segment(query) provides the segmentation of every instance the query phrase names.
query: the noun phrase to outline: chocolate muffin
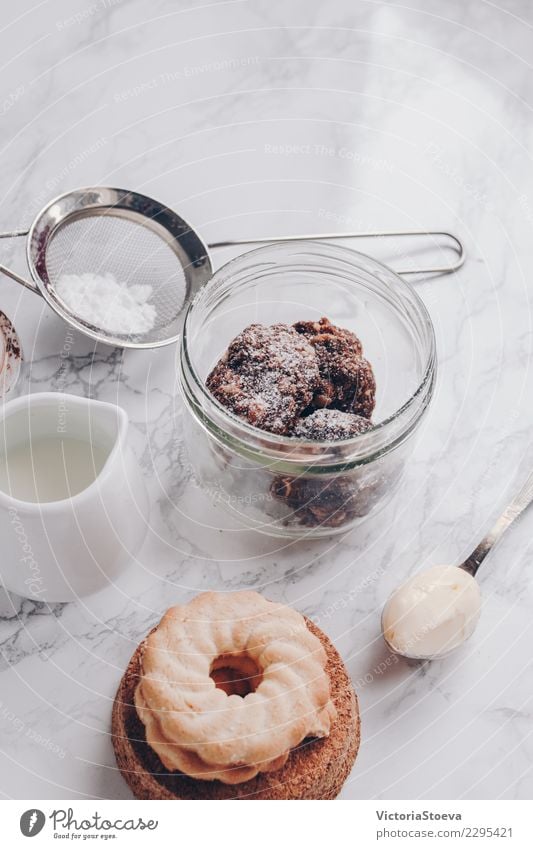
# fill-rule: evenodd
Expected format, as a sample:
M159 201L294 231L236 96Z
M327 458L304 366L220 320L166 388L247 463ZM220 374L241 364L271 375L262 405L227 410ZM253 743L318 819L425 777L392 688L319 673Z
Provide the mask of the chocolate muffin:
M300 523L309 527L339 527L357 516L365 515L373 502L373 490L360 484L352 475L336 475L330 478L279 476L275 477L271 486L271 493L277 500L282 501L294 512L294 516ZM317 441L336 441L348 439L371 429L372 425L368 418L334 409L320 409L298 421L294 431L294 436Z
M358 515L365 515L359 511L358 487L350 477L314 478L308 477L276 476L271 485L271 493L273 497L285 503L294 513L294 518L307 527L339 527Z
M318 322L304 321L296 322L293 326L296 331L307 339L316 352L320 374L320 384L313 395L312 408L332 408L370 418L374 409L376 385L372 368L369 362L362 356L363 350L360 340L353 332L332 324L327 318L323 317Z
M371 429L372 425L368 418L358 415L341 411L336 409L320 409L297 421L293 435L299 438L320 441L335 441L348 439Z
M235 338L207 379L207 386L221 404L256 427L274 433L317 442L345 440L366 432L372 427L371 418L375 403L376 386L372 366L363 356L363 345L355 333L331 323L324 317L317 321L298 321L292 327L280 323L269 327L258 324L251 325ZM290 518L310 527L339 527L370 511L382 482L369 481L366 472L339 475L338 471L330 477L314 476L310 467L310 474L300 477L276 475L270 484L270 494L276 501L285 503L292 513Z
M296 422L305 408L311 404L320 381L319 369L315 349L305 338L288 325L280 324L269 326L254 324L246 328L233 340L225 354L207 378L206 386L221 404L253 426L276 434L287 435L291 433Z

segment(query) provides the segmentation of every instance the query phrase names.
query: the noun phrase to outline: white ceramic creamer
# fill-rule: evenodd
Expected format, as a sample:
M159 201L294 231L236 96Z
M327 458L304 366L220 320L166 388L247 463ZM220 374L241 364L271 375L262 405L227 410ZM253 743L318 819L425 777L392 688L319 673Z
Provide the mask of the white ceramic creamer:
M29 598L50 602L66 601L98 591L114 580L137 554L147 532L149 511L146 488L139 466L127 442L128 418L125 410L114 405L61 393L40 393L22 397L4 404L0 411L0 575L5 589Z

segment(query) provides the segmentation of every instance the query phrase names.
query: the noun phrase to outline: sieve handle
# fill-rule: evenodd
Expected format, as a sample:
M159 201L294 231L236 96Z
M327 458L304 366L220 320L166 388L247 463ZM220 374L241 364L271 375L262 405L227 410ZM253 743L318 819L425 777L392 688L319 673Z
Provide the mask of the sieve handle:
M212 249L235 246L274 243L292 240L320 240L324 241L335 240L365 238L371 239L378 238L413 237L422 237L431 238L433 245L443 237L451 242L451 246L457 255L456 261L447 265L436 265L432 267L404 268L395 269L396 273L403 275L426 274L447 274L458 270L465 262L466 254L464 246L460 238L448 231L434 231L413 229L398 231L367 231L339 233L322 233L266 238L233 240L214 242L207 246Z
M32 292L42 297L41 292L33 282L24 278L4 265L0 264L0 273L2 273L14 280ZM0 239L5 238L14 238L28 235L29 230L16 230L12 231L0 232Z

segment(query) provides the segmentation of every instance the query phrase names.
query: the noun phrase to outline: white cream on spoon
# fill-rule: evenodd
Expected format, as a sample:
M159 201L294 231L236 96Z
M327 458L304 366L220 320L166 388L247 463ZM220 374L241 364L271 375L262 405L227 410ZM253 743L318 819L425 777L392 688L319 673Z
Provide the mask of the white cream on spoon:
M533 501L533 473L488 534L463 564L436 566L417 574L402 585L391 595L384 607L382 617L382 628L384 639L392 651L408 658L429 660L444 657L467 640L475 630L481 610L481 593L475 576L480 565L509 526Z
M460 645L475 631L481 608L481 593L476 579L460 567L446 565L433 567L414 576L395 591L385 605L382 617L383 636L393 652L412 658L440 658Z

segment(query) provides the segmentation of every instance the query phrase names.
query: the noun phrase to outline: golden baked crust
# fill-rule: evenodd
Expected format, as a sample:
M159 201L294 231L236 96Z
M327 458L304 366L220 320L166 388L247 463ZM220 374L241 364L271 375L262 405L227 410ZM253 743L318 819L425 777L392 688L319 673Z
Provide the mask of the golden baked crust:
M143 643L137 648L122 679L114 702L112 722L112 738L118 766L137 799L263 799L334 799L339 793L355 761L360 741L360 723L356 697L349 677L339 654L326 635L313 623L306 619L308 630L319 639L326 653L326 672L330 681L331 695L337 714L331 725L329 737L307 740L291 751L285 765L277 771L261 773L252 779L237 785L191 778L181 773L167 771L156 754L146 742L144 726L138 717L133 701L134 694L139 678Z
M330 699L329 681L325 672L326 654L320 641L309 631L301 614L287 606L269 601L253 590L228 593L206 592L195 597L189 603L171 608L148 638L142 656L142 675L135 692L135 705L146 730L146 739L168 770L179 771L193 777L233 784L249 780L259 773L279 769L287 759L289 752L306 738L327 736L335 711ZM230 663L234 670L244 675L255 669L257 686L245 695L230 694L215 684L211 674L217 662Z

